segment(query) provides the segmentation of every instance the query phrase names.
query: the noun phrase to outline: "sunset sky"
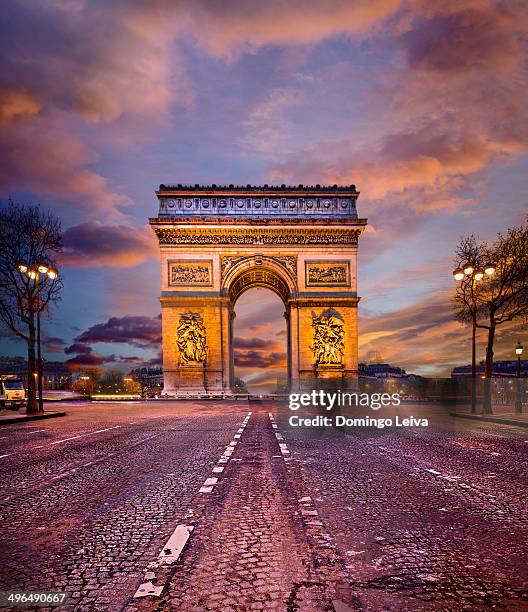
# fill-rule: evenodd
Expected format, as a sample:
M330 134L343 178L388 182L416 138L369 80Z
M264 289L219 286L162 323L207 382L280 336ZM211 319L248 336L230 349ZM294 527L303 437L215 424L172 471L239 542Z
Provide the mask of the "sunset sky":
M527 70L528 6L525 1L449 0L434 3L426 0L225 1L115 0L4 0L0 20L0 198L41 203L62 218L65 248L61 268L65 286L62 302L44 323L47 358L81 364L126 367L159 360L159 267L155 241L146 220L158 213L154 189L161 183L303 183L356 184L361 193L357 210L370 224L359 246L360 360L388 362L425 375L443 375L470 358L470 333L452 318L452 253L460 236L471 232L492 240L496 232L524 222L527 214L528 138ZM280 299L266 290L253 290L238 300L236 319L238 375L261 385L283 372L285 328ZM528 342L526 329L499 332L496 357L512 358L517 338ZM24 347L2 331L0 355L24 354Z

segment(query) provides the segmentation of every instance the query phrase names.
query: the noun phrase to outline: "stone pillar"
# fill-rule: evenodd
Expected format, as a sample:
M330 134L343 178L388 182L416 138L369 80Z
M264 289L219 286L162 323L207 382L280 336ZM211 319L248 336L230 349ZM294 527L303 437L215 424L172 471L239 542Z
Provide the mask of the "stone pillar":
M164 395L171 396L200 393L224 394L230 392L229 375L229 330L228 326L229 300L220 296L216 297L161 297L164 377ZM190 311L201 316L206 331L207 349L207 357L205 363L182 363L177 343L177 329L181 314Z
M288 388L292 387L291 386L292 367L291 350L291 337L290 314L290 308L289 305L284 313L284 317L286 321L287 335L287 374Z
M299 363L299 313L297 304L291 301L288 306L289 310L288 332L289 344L288 342L290 373L290 389L294 392L299 389L300 366Z
M315 387L319 382L326 381L329 385L333 381L342 388L348 388L357 386L358 368L358 352L357 299L344 299L336 297L298 299L292 306L292 312L296 311L297 327L298 333L292 336L297 346L293 348L292 355L298 354L299 358L297 365L292 372L292 381L297 375L299 388L308 390ZM314 330L312 326L312 313L319 315L328 308L333 308L340 314L344 322L344 354L341 364L316 364L314 355L311 348L314 340Z

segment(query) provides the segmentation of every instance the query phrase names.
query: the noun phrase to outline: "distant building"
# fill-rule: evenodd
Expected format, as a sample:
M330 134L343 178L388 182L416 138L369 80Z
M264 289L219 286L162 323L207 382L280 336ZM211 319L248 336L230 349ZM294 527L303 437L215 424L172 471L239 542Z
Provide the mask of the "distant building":
M140 385L148 390L155 390L163 388L163 368L158 366L156 367L146 367L136 368L130 371L128 375L130 377L137 381Z
M68 367L63 362L57 361L44 361L44 373L43 384L45 389L55 390L64 389L68 389L71 387L72 379L72 375Z
M44 363L43 389L68 389L72 381L71 373L68 368L63 362L57 361L49 361L45 360ZM0 357L0 374L13 374L19 376L27 387L28 367L27 360L22 357L9 357Z
M517 376L517 360L501 360L494 362L493 367L492 376L497 378L501 377L505 377L509 378ZM453 367L451 374L451 378L471 376L471 365ZM521 360L521 377L528 377L528 360ZM485 365L483 361L475 367L477 376L483 376L485 373Z
M371 364L359 363L359 374L361 377L384 378L406 378L409 376L404 369L388 364L379 363L375 364Z

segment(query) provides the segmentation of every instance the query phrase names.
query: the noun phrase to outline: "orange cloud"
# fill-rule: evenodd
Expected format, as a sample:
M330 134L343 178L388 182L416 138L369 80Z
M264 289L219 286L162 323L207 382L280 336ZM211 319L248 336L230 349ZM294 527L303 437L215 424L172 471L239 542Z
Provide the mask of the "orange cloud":
M23 89L5 89L0 89L0 125L7 123L14 119L31 117L40 111L41 105L37 99L27 91Z
M470 363L471 357L471 329L455 321L452 299L452 293L444 290L435 292L422 301L394 311L378 315L370 314L360 317L359 333L360 360L368 362L377 361L384 361L404 368L410 372L426 375L439 376L448 376L454 366ZM496 338L495 359L513 359L512 354L519 328L519 324L503 325L499 330ZM478 361L484 359L486 336L485 330L478 331Z
M404 4L403 0L357 0L353 2L342 0L313 1L308 3L297 0L286 2L279 0L271 0L267 2L236 0L230 2L228 7L223 3L202 1L194 2L186 7L185 16L189 27L199 44L214 55L231 58L236 54L253 50L264 45L302 45L313 44L332 36L368 30L394 14Z

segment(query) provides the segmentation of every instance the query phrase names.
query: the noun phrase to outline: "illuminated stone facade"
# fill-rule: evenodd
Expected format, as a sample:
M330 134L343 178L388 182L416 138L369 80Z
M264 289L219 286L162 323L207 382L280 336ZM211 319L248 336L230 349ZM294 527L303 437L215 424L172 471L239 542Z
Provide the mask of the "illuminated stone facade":
M149 221L159 240L161 261L161 291L164 375L164 393L169 396L196 394L231 395L234 381L233 337L234 305L241 294L252 287L266 287L277 293L284 303L288 337L288 376L292 390L310 387L314 379L334 378L345 383L356 380L358 371L357 348L357 256L358 240L366 225L366 220L358 218L356 207L358 193L354 187L300 186L264 187L162 186L156 193L159 201L159 215Z

